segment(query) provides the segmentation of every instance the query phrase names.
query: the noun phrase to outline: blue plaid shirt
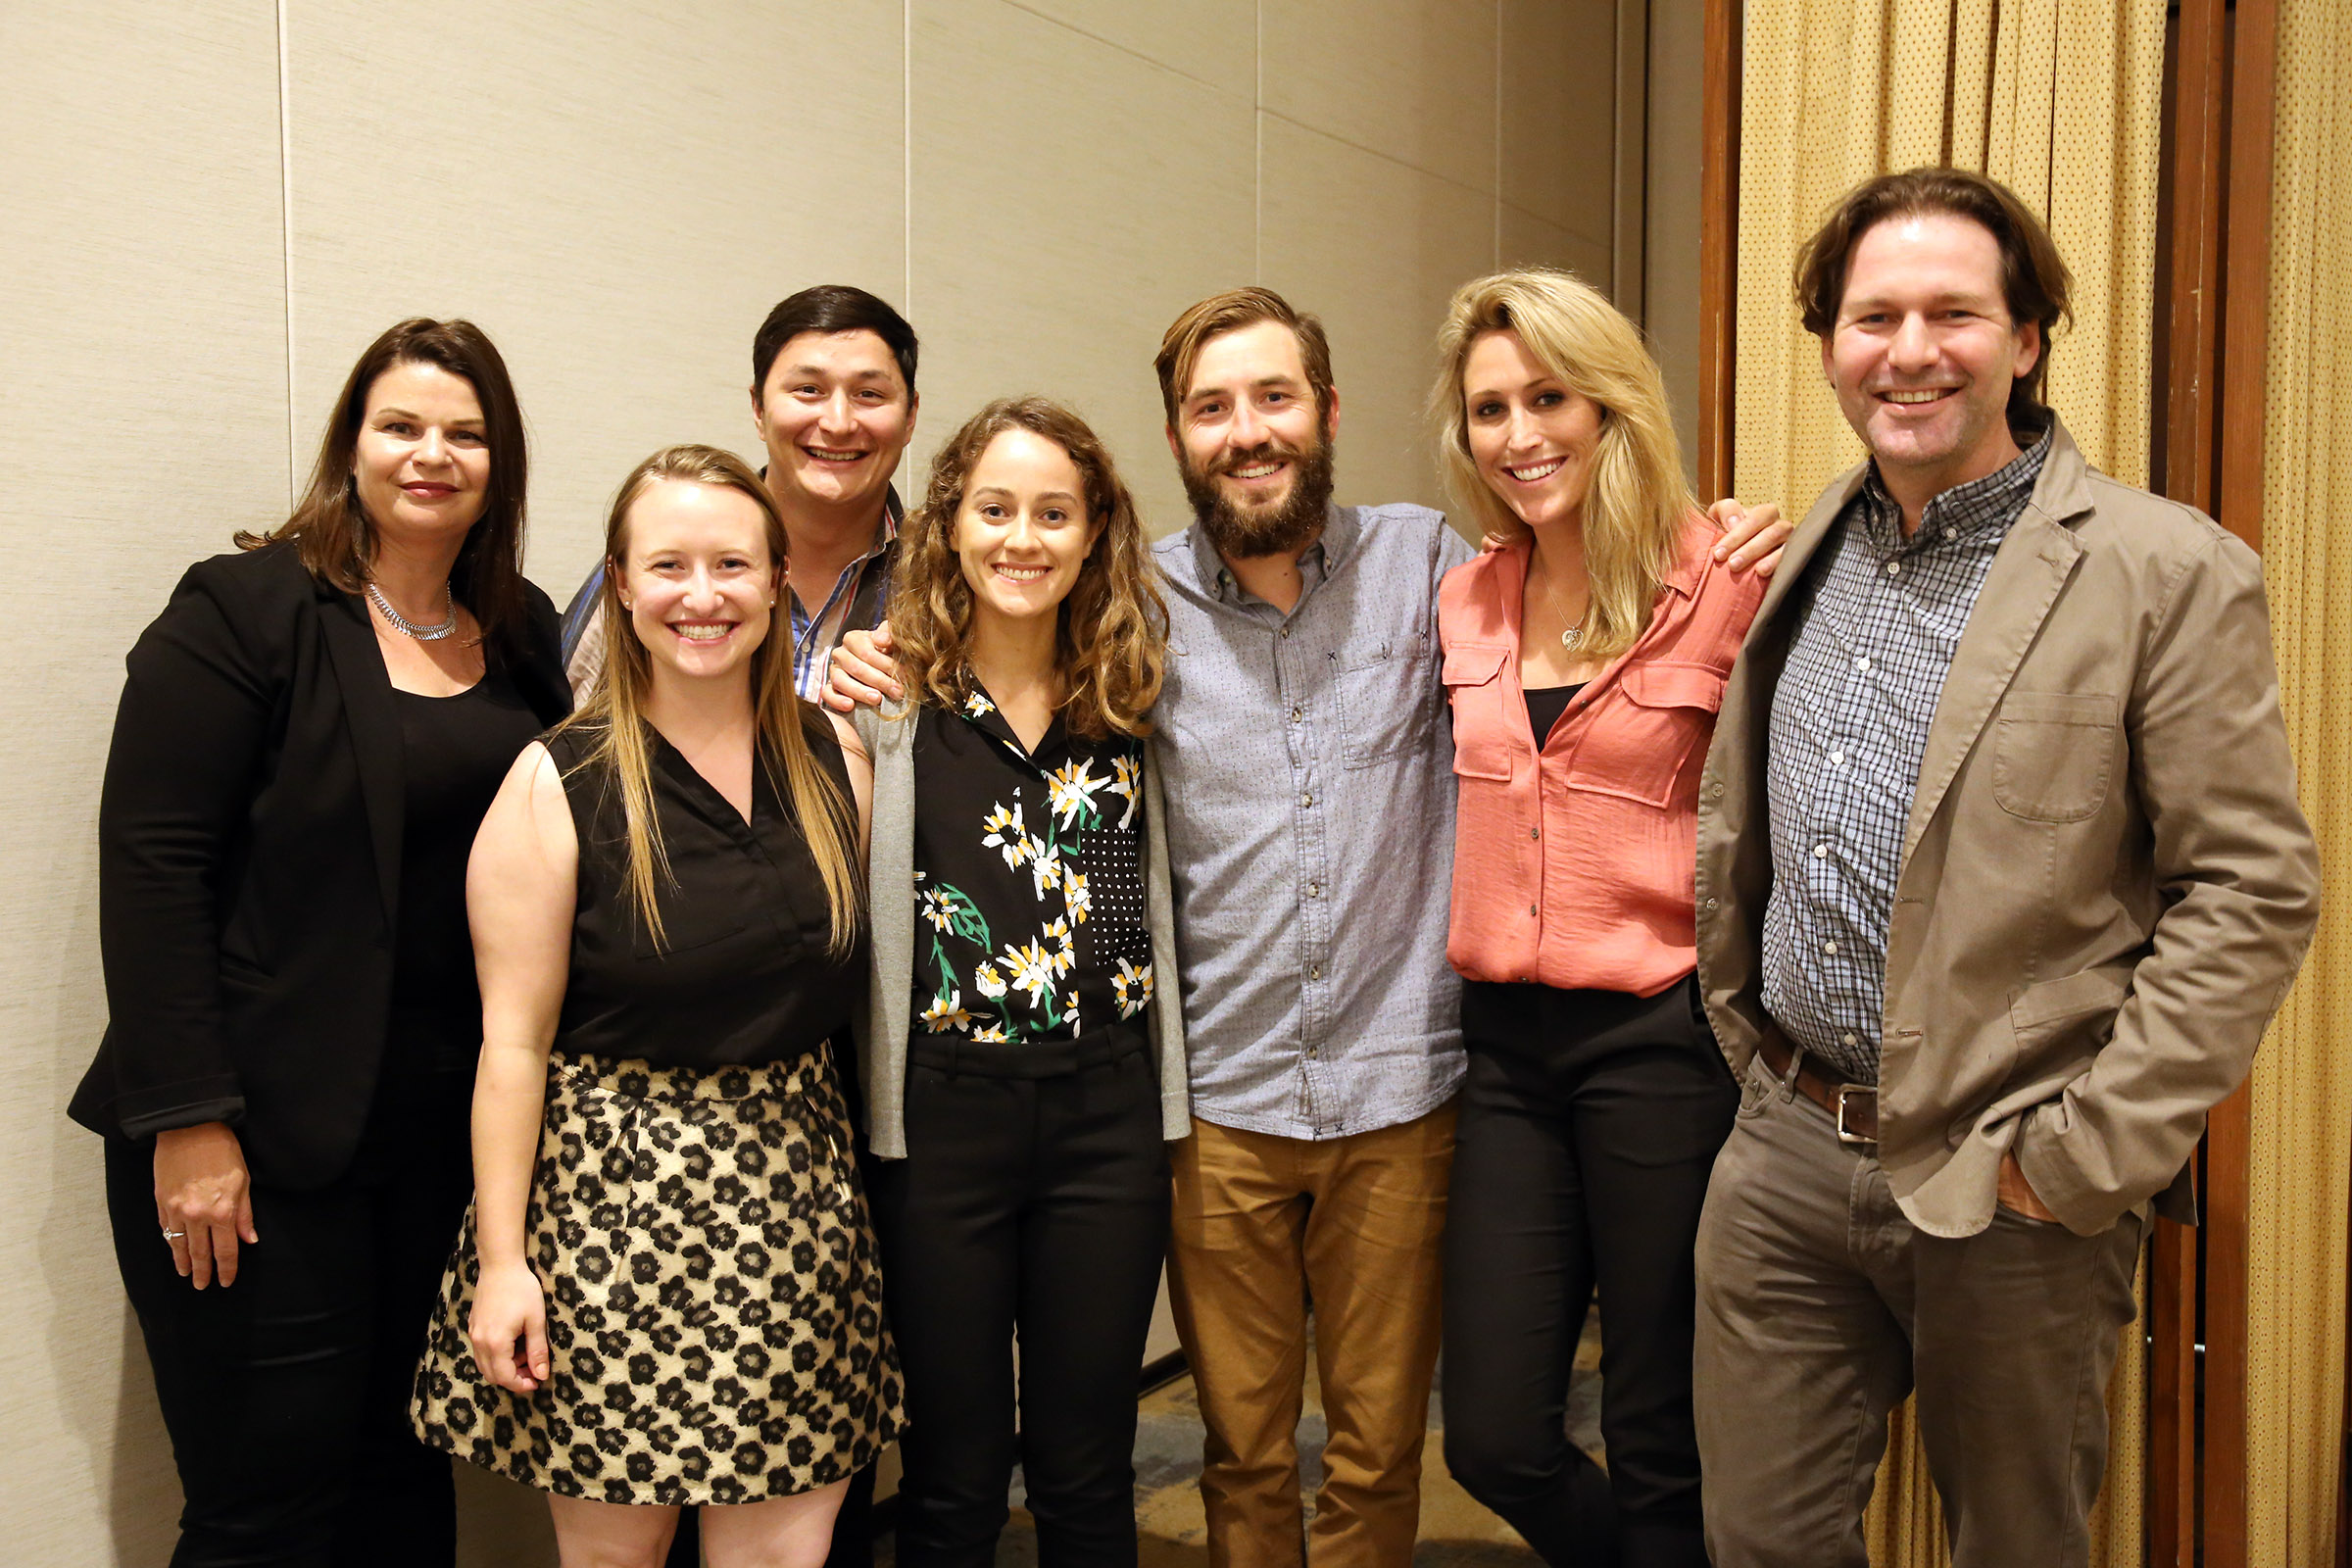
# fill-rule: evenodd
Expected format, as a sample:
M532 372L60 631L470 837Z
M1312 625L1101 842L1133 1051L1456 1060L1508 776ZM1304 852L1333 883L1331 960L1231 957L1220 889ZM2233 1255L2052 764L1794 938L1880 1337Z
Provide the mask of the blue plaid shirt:
M2046 428L2017 459L1994 474L1947 490L1928 503L1916 535L1902 538L1899 505L1885 491L1875 467L1814 555L1797 589L1795 630L1770 710L1767 785L1774 874L1763 930L1762 1004L1792 1042L1852 1083L1876 1084L1884 1014L1886 945L1905 834L1939 693L1996 552L2029 501L2051 443Z

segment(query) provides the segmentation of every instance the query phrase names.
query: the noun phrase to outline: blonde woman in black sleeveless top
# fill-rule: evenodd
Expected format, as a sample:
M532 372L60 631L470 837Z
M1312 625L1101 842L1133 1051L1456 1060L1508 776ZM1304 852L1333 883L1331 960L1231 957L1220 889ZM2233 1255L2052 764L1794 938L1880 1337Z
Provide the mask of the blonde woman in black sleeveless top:
M607 669L580 715L526 752L494 804L475 848L467 885L484 999L484 1051L474 1108L475 1199L418 1377L416 1421L426 1442L548 1492L564 1560L658 1565L685 1504L704 1505L702 1543L713 1568L821 1564L845 1485L903 1426L896 1356L883 1326L878 1269L835 1064L862 991L860 858L871 769L854 738L793 693L789 624L774 612L784 554L782 525L759 477L727 453L684 446L654 455L624 482L608 527Z

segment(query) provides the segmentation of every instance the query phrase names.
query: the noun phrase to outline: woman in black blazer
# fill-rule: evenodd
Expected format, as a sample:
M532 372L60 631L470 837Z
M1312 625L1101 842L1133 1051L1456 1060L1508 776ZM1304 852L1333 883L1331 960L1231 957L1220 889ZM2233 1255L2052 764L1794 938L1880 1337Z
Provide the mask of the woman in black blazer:
M70 1113L107 1138L106 1180L119 1264L147 1345L186 1498L173 1564L448 1565L455 1554L449 1463L410 1436L405 1403L442 1269L470 1191L466 1116L481 1022L463 892L473 832L515 754L569 708L552 604L520 574L526 457L516 398L498 351L470 322L414 319L388 329L354 367L331 416L308 492L285 526L191 568L130 654L100 807L101 940L111 1023Z

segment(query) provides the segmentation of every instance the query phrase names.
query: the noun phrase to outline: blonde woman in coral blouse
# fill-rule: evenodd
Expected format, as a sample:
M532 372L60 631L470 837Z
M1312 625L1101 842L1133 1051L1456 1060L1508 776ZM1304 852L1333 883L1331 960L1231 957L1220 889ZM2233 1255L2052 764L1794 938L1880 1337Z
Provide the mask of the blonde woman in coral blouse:
M1455 501L1486 527L1489 548L1443 581L1440 621L1459 792L1448 958L1466 981L1462 1019L1470 1065L1462 1096L1446 1243L1444 1361L1446 1458L1453 1475L1553 1564L1705 1565L1690 1398L1693 1238L1711 1165L1740 1099L1696 1001L1693 904L1695 790L1725 680L1765 587L1761 570L1742 570L1686 487L1659 375L1635 327L1593 289L1564 271L1517 270L1478 280L1456 293L1441 336L1441 452ZM1597 1286L1601 1307L1605 1472L1565 1439L1565 1396L1582 1325ZM1776 553L1787 527L1777 522L1742 554Z

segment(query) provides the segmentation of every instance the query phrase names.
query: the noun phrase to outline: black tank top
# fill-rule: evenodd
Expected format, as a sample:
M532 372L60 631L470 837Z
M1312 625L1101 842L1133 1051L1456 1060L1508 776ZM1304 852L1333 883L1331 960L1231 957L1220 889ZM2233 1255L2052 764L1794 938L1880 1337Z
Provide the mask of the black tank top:
M783 1061L812 1053L828 1036L847 1044L850 1021L866 989L862 945L840 959L827 955L828 908L819 872L786 797L781 760L754 768L753 812L749 823L674 748L648 725L653 795L672 879L659 889L664 939L658 948L629 896L625 827L618 786L606 766L584 762L600 734L583 726L552 734L545 741L561 771L579 840L577 900L569 977L555 1047L567 1054L644 1059L661 1066L710 1068ZM848 793L847 769L829 722L804 704L804 732L820 766Z

